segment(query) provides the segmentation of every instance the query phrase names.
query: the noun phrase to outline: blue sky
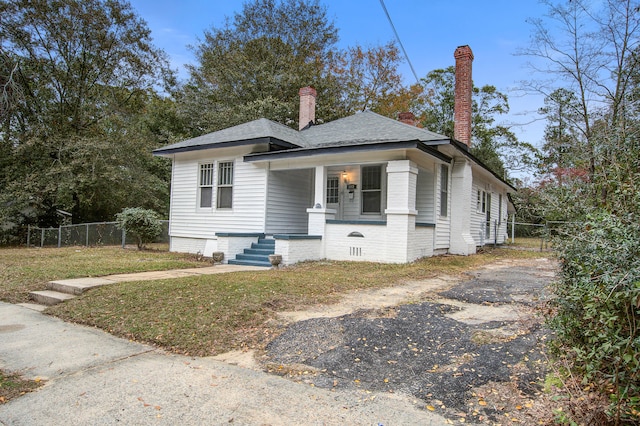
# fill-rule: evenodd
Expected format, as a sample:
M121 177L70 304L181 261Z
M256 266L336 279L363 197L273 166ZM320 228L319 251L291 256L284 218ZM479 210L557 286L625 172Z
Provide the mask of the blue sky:
M468 44L474 52L473 77L476 86L491 85L508 94L512 113L500 121L514 125L513 129L520 139L540 146L544 125L541 121L528 124L537 118L535 112L542 104L542 97L521 94L517 89L520 81L531 78L531 72L526 66L527 58L514 55L518 49L528 46L531 32L527 19L541 17L546 9L535 0L385 0L385 4L418 76L423 78L429 71L454 65L453 52L457 46ZM165 50L169 56L173 67L179 70L181 78L187 78L182 64L193 63L193 56L186 46L196 44L207 28L223 26L225 19L242 10L243 0L211 0L207 1L185 0L130 0L134 9L149 24L155 44ZM340 46L345 47L357 44L365 46L383 44L395 38L379 0L321 0L339 30ZM407 84L415 81L408 65L403 65L400 70Z

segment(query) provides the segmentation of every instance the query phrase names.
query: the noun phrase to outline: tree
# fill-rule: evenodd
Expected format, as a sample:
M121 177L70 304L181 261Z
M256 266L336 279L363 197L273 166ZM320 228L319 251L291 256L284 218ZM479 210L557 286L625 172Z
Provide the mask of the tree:
M151 45L150 31L144 22L135 15L128 3L116 0L10 0L0 3L0 84L5 93L1 118L0 145L4 161L0 161L0 182L12 202L0 204L0 209L30 213L22 219L43 225L57 225L56 209L71 211L75 220L108 220L133 198L140 198L139 202L158 209L167 203L166 167L159 167L149 152L163 140L145 129L143 116L148 105L154 102L159 84L171 85L173 81L164 52Z
M544 72L547 80L530 82L529 87L547 96L542 112L547 118L539 194L544 218L575 222L560 229L558 239L554 244L561 262L560 278L553 286L553 315L548 318L556 337L553 343L558 355L582 381L600 390L612 402L607 413L613 424L638 423L640 408L640 362L637 357L640 352L640 289L638 285L638 248L640 208L640 143L640 114L636 103L640 71L638 57L640 42L640 3L628 0L609 0L591 3L580 0L559 4L544 1L550 13L544 18L533 20L533 44L522 52L539 61L534 70ZM574 406L569 412L580 414L580 407ZM588 407L591 419L594 407ZM581 423L580 417L569 421Z
M551 173L555 170L560 169L564 170L582 167L580 160L584 151L584 147L580 145L578 136L575 131L580 119L580 106L574 92L560 87L544 99L545 106L538 111L546 117L547 124L544 135L544 142L540 167L541 173Z
M390 42L383 46L373 46L366 49L358 45L349 48L342 53L341 66L336 70L343 92L342 101L345 105L344 110L349 113L371 110L385 116L396 119L399 113L409 111L414 108L422 92L422 86L406 87L402 82L402 78L398 71L399 66L403 60L396 43Z
M528 48L522 49L521 54L531 57L534 61L531 65L533 71L542 74L545 79L526 82L528 88L549 97L560 87L573 94L572 109L571 131L574 135L574 143L580 146L588 161L588 179L593 187L588 201L594 206L607 204L610 193L607 173L612 157L608 152L612 145L625 144L623 140L616 141L620 135L626 134L625 126L629 124L629 94L633 89L633 75L637 74L639 65L637 51L640 32L640 15L638 2L630 0L610 0L600 3L594 3L578 0L557 4L550 0L545 0L549 13L543 18L529 20L533 27L532 43Z
M298 89L308 85L314 86L322 100L318 105L318 116L328 120L333 119L341 110L337 105L339 87L330 69L337 59L337 30L326 16L326 8L320 5L317 0L255 0L244 4L242 12L236 14L221 28L213 28L205 33L204 39L194 49L198 64L190 67L190 81L186 84L184 95L179 98L181 114L190 117L192 134L197 135L254 119L264 117L289 125L297 124Z
M126 208L116 215L117 226L136 237L138 251L144 249L146 245L153 242L162 232L162 227L160 218L155 211L141 208Z
M509 112L508 97L489 84L479 88L474 86L473 90L472 121L472 139L471 152L490 168L495 173L501 176L506 176L505 164L509 164L510 169L521 169L527 167L531 162L530 157L535 150L530 144L519 141L508 126L495 123L496 117ZM446 69L439 69L429 72L426 77L422 79L425 93L421 111L417 115L421 117L423 126L431 130L452 138L454 134L455 74L455 69L452 65Z

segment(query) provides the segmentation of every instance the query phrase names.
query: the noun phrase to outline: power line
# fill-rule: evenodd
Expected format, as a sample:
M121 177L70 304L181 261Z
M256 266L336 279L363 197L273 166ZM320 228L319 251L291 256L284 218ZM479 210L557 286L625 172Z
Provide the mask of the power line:
M417 83L419 83L419 79L412 64L406 51L393 23L389 13L384 2L384 0L380 0L380 3L385 13L395 35L395 37L398 42L409 65L412 72Z

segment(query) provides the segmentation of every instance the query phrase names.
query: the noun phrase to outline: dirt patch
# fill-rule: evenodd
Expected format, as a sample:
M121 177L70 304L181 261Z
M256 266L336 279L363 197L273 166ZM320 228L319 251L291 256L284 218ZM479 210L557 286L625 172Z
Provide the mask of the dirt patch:
M522 418L538 393L546 371L544 345L547 334L535 309L536 304L546 297L545 287L553 276L555 264L548 260L511 260L500 262L472 272L469 280L458 280L448 277L413 282L387 289L353 293L337 305L321 306L308 311L282 314L283 320L291 323L278 338L268 344L262 364L267 371L327 389L343 388L406 395L421 401L425 409L438 412L452 419L496 423L512 410ZM486 389L511 389L509 395L521 401L502 406L490 405Z
M418 281L412 281L405 284L381 289L358 291L347 294L339 303L327 305L318 305L308 310L283 312L277 315L286 322L292 323L315 318L333 318L364 310L376 310L394 306L423 298L454 285L460 280L447 276L441 277Z

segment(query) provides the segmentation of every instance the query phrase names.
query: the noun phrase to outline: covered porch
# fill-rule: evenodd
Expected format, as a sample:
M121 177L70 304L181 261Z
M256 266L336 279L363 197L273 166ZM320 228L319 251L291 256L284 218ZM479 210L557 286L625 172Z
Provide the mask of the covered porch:
M439 204L436 188L440 180L438 162L423 160L420 164L408 159L344 164L318 165L303 169L273 169L269 171L265 232L272 235L276 242L275 253L282 255L284 264L292 264L300 261L322 259L388 262L403 263L434 254ZM300 188L309 188L306 194Z

